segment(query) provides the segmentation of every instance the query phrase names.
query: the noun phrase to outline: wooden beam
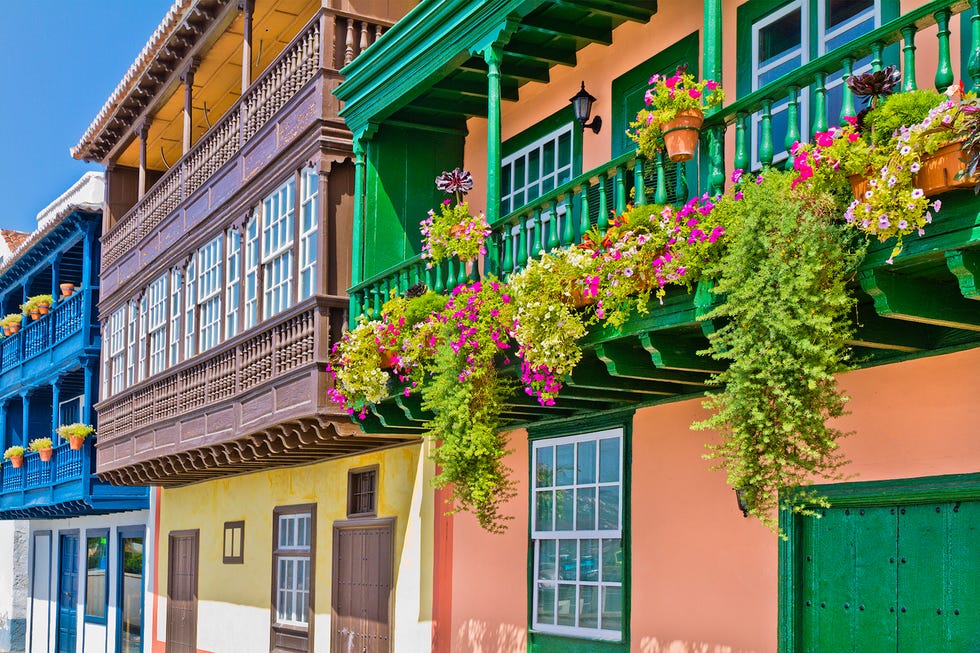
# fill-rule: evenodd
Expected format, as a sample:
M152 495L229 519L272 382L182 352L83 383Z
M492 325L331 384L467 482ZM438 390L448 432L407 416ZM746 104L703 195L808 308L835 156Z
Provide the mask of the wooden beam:
M643 347L650 355L655 365L662 368L686 371L715 373L726 369L725 362L716 360L706 355L701 355L696 352L708 348L707 342L703 340L680 336L673 336L661 333L647 333L638 335L639 340Z
M656 2L621 2L614 0L558 0L558 4L582 9L620 19L642 23L646 23L656 11ZM649 9L643 8L642 4L650 5Z
M568 378L568 385L580 388L593 388L603 390L618 389L645 395L662 396L673 396L689 392L691 388L674 384L623 377L613 377L608 371L604 363L592 355L586 354L583 359Z
M591 27L578 23L556 20L550 17L546 19L540 16L527 16L522 20L521 27L556 36L589 41L607 46L612 44L612 29Z
M980 251L973 249L969 250L954 250L945 252L945 257L948 269L956 276L961 293L966 299L980 300L977 281L980 276Z
M477 76L470 74L461 73L443 79L438 82L430 89L429 93L436 94L442 97L449 93L478 98L486 101L488 97L488 88L485 76ZM510 101L517 101L519 97L517 84L511 80L506 83L501 79L501 98Z
M689 385L705 386L708 377L706 373L663 369L655 365L653 357L644 347L638 338L631 337L600 344L595 347L596 356L605 363L610 374L617 377L626 377L679 383Z
M955 286L882 270L871 269L859 272L859 279L862 289L873 298L876 312L883 317L974 331L980 331L980 304L966 300Z
M572 48L560 48L552 46L546 47L533 47L526 44L511 42L505 46L504 55L504 62L511 58L543 62L550 65L563 65L575 67L576 63L576 51Z
M532 81L546 83L550 81L549 68L546 64L535 62L509 59L502 62L501 73L504 77L526 82ZM488 66L483 60L474 57L464 62L459 66L458 70L480 73L486 75L488 71ZM500 83L506 83L503 78Z
M846 342L850 345L876 349L906 352L917 352L933 348L939 336L939 327L882 318L875 311L873 305L865 303L858 306L856 322L857 327L854 338Z
M488 107L487 102L482 102L477 99L459 96L449 99L435 97L427 94L414 99L410 106L427 111L449 111L454 114L462 114L470 116L486 116Z

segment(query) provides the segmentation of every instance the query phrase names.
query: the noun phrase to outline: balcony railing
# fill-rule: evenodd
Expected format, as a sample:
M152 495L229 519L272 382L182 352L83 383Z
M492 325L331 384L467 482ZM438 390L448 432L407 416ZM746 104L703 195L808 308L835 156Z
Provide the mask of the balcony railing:
M301 305L287 311L273 321L230 343L225 343L214 351L197 356L183 366L153 377L98 404L100 441L108 442L154 423L227 400L315 361L318 303L304 301L305 309Z
M53 487L66 483L83 479L90 468L90 444L87 439L80 450L72 450L66 441L59 442L53 449L51 461L43 462L37 452L26 452L22 468L14 468L6 461L0 468L0 496L21 493L37 489Z
M771 128L773 103L788 97L795 104L801 88L814 87L814 133L838 122L839 116L828 118L826 101L827 75L843 70L848 75L856 61L871 54L873 70L882 68L884 47L903 41L903 90L915 89L915 33L938 23L936 87L945 88L953 82L948 29L952 15L969 7L967 0L933 0L840 48L818 58L706 117L700 157L708 163L705 178L685 177L685 166L675 166L661 157L649 162L631 151L568 182L493 223L482 270L504 279L541 251L580 243L583 235L593 224L605 229L612 215L625 209L631 192L634 204L684 202L694 193L721 190L725 179L723 144L727 127L735 125L734 168L750 169L748 124L750 115L759 112L761 124L759 150L762 165L772 165L775 149ZM465 265L452 258L428 270L421 256L415 256L350 288L351 321L364 314L376 316L392 289L402 292L420 281L439 293L467 281ZM807 140L800 127L799 112L791 111L785 147L798 140ZM856 115L854 96L844 85L842 115ZM974 34L971 51L980 51L980 34ZM980 85L980 69L973 77ZM476 267L469 275L476 279Z
M321 57L322 43L327 42L321 36L322 25L333 26L334 34L324 35L334 42L334 59L328 64L336 70L373 43L390 24L366 19L329 9L321 9L268 68L190 151L175 163L137 203L102 238L102 262L104 270L138 244L199 189L223 166L233 159L264 126L326 66Z
M0 375L49 350L81 330L84 325L84 314L85 297L90 291L76 293L53 306L47 315L43 315L37 320L25 322L23 328L17 333L0 340Z

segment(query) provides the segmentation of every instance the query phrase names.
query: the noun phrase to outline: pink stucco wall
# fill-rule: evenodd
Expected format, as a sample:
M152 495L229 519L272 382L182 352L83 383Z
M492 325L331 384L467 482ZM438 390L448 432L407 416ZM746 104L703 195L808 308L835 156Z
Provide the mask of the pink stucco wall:
M777 625L777 538L756 521L743 519L722 472L709 470L709 463L701 459L705 442L718 436L689 430L690 423L705 416L698 399L640 409L634 418L632 446L632 650L644 653L734 653L775 652ZM842 389L851 396L850 413L839 425L855 434L842 441L842 449L851 461L846 473L861 481L976 472L980 466L980 350L976 349L850 372L841 376ZM452 609L453 650L483 653L526 650L528 519L527 437L522 431L509 434L513 453L507 460L519 485L519 494L508 507L513 519L506 535L486 535L469 515L453 518Z

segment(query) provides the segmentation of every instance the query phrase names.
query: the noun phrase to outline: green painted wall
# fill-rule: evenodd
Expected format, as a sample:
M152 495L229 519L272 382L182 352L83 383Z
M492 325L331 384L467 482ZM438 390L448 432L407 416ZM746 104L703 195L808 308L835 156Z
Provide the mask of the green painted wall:
M381 127L376 135L368 142L366 169L366 202L364 228L364 246L365 250L364 278L369 278L420 253L421 236L418 226L431 208L436 208L446 196L435 188L434 178L443 171L459 166L463 159L464 134L460 133L389 123Z

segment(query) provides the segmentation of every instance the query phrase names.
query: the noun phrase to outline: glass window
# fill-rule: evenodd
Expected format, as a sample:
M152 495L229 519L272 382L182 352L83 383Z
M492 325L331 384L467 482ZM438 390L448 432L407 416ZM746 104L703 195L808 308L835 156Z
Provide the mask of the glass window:
M187 265L185 277L185 314L184 319L185 325L184 356L185 360L193 357L195 353L196 337L196 317L195 313L196 301L196 266L194 257Z
M108 594L108 537L106 533L99 536L87 536L86 571L85 619L105 620L106 612Z
M241 233L236 229L232 229L227 232L226 286L225 301L225 338L230 338L238 333L238 316L240 301L239 297L241 284Z
M246 225L245 244L245 328L254 327L258 322L258 221L256 217L252 217Z
M126 369L126 387L131 386L137 382L137 367L138 357L137 353L138 345L137 337L139 314L139 306L137 301L133 300L128 303L128 322L126 339L128 343L126 360L127 364Z
M315 170L309 168L302 170L301 203L300 207L301 217L300 231L299 272L299 301L312 296L315 290L317 251L318 203L318 176Z
M147 334L149 350L149 375L157 374L164 370L166 366L167 345L166 341L167 313L167 306L168 302L167 291L168 274L164 274L151 283L147 292L148 300Z
M506 157L502 160L501 215L505 215L538 198L571 179L572 173L572 133L573 125L570 123Z
M261 260L263 279L263 320L283 311L291 305L292 291L294 190L295 183L292 178L263 201L262 206Z
M364 470L350 470L348 478L348 516L357 516L374 515L376 511L377 468Z
M176 269L171 271L171 286L172 290L170 298L170 337L169 350L170 365L176 365L180 359L181 326L182 304L181 300L183 284L183 274L181 270Z
M198 283L197 296L199 315L199 353L216 346L220 340L221 332L221 292L223 288L222 278L223 236L219 236L197 251L197 279Z
M624 503L622 429L536 441L533 445L532 512L531 518L534 559L532 586L532 627L543 632L612 640L621 640L623 612L623 507Z
M126 379L127 371L126 367L127 317L128 305L124 305L111 314L109 322L109 354L112 378L111 389L112 393L121 392L126 386Z
M144 568L144 539L142 535L124 535L120 536L120 563L122 574L122 582L120 588L119 613L120 627L119 649L121 653L142 653L142 612Z
M273 564L275 572L275 606L276 624L298 626L307 626L309 622L309 604L311 589L312 534L314 526L313 513L311 509L298 510L294 508L276 509L274 541L276 545L273 554Z

